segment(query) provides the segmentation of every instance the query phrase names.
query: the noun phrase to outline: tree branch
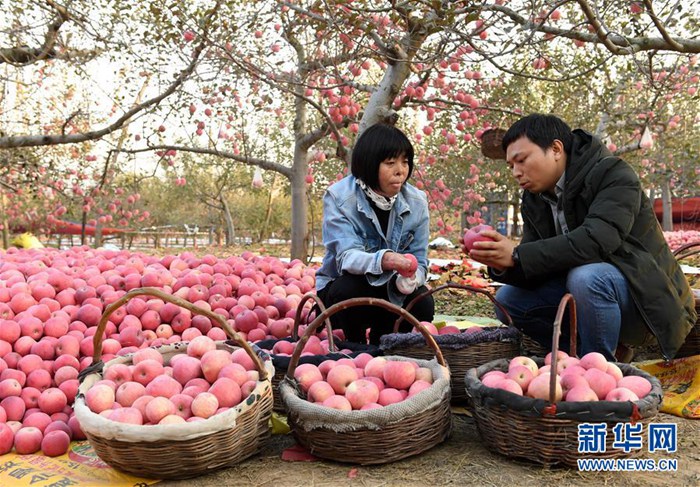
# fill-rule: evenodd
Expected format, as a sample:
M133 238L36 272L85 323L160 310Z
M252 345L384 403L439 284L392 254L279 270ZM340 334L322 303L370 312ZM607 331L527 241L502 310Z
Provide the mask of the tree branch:
M564 29L533 22L507 7L500 5L491 5L480 7L480 11L494 11L505 15L524 29L551 34L556 36L578 40L590 43L599 42L600 38L595 34L568 29ZM627 55L642 51L678 51L663 38L655 37L627 37L609 32L605 37L617 52L610 51L620 55ZM675 36L668 37L683 47L683 53L700 53L700 40L682 38ZM576 0L587 4L585 0Z
M77 134L43 135L37 136L20 136L0 137L0 148L32 147L79 143L99 139L119 129L126 124L137 114L159 103L178 89L194 71L207 43L207 37L211 21L216 14L220 1L210 12L208 21L204 24L202 40L194 49L191 62L162 93L140 104L134 106L115 121L104 128L88 132Z
M54 9L56 13L56 17L49 25L41 48L17 47L0 49L0 64L4 63L11 64L15 66L24 66L38 61L55 58L57 54L55 47L58 37L58 33L63 24L69 20L70 16L66 8L57 4L52 0L46 0L46 4Z
M277 172L290 179L292 174L291 168L283 165L266 160L245 156L236 155L232 152L209 148L180 146L174 145L158 145L140 149L122 149L121 152L133 154L161 150L173 150L181 152L187 152L217 156L250 165L258 166L263 169Z
M650 0L642 0L646 8L648 16L649 16L664 40L676 50L676 51L685 52L685 47L674 40L668 33L664 25L663 24L654 12L652 4Z

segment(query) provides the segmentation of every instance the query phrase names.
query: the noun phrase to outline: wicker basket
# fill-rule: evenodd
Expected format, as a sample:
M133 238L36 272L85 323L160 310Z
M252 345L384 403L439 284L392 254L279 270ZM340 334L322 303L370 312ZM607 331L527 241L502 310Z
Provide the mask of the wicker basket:
M268 436L272 404L272 391L269 377L275 372L268 357L262 360L249 344L238 336L220 315L195 306L186 301L155 288L138 288L130 291L105 309L95 334L93 364L81 372L79 389L74 406L76 416L87 438L99 457L113 468L139 476L161 479L180 479L192 477L233 465L258 452ZM242 403L203 421L166 425L137 425L115 422L91 411L85 403L85 393L98 381L102 379L104 371L117 364L132 364L132 354L114 358L105 364L101 360L102 338L108 319L112 312L134 297L141 295L151 295L185 308L196 314L201 314L220 324L232 341L216 341L218 349L234 350L233 344L243 348L252 359L259 373L259 380L255 388ZM154 348L161 353L166 365L174 355L186 353L186 342Z
M456 283L449 282L415 297L406 307L406 311L410 311L417 301L444 289L461 289L486 295L504 314L508 320L509 327L505 329L500 327L487 329L475 335L455 334L434 336L434 338L450 368L452 389L451 400L454 404L464 403L468 399L463 384L465 374L470 369L499 358L512 358L520 354L520 332L512 326L512 320L501 304L497 302L491 293L486 290ZM381 337L381 348L386 355L392 354L421 359L429 359L433 357L433 349L425 341L411 334L398 334L399 326L404 317L399 317L394 325L394 334Z
M342 341L338 343L333 335L330 321L326 316L325 325L328 338L329 353L325 355L304 356L300 358L299 363L313 363L317 364L325 360L335 360L346 357L352 358L362 353L368 353L374 356L380 355L381 351L377 346ZM279 385L286 374L290 357L272 354L271 355L275 373L272 377L273 399L273 411L286 415L287 410L279 393ZM297 307L292 334L289 339L273 340L262 341L257 343L261 348L267 349L279 341L296 342L299 338L299 327L302 322L302 312L307 301L313 300L321 313L325 311L325 306L315 293L307 293L302 298ZM353 353L345 354L339 353L339 349L349 349Z
M372 298L354 298L334 304L312 322L299 342L290 363L287 375L280 385L280 391L288 410L288 422L297 441L318 457L343 462L358 464L384 464L422 453L445 440L450 435L451 425L449 374L441 351L428 331L408 312L384 300ZM340 411L307 402L293 377L304 342L322 322L324 318L338 311L360 305L377 305L401 315L420 330L433 347L436 358L430 362L395 356L384 357L391 361L411 361L431 369L434 380L432 386L401 402L377 409L362 411Z
M521 336L521 354L528 356L542 356L546 355L549 351L548 349L527 335L523 333Z
M483 132L481 139L481 151L484 156L494 159L499 159L506 160L506 153L503 149L501 144L506 131L500 128L492 128Z
M640 453L641 449L628 451L613 448L614 434L606 434L606 450L599 453L579 453L579 425L585 423L605 423L608 431L617 423L636 423L649 424L658 411L663 395L658 379L628 364L616 363L625 376L634 375L642 376L651 382L652 390L646 397L634 402L615 402L609 401L587 402L554 402L554 388L556 376L552 375L549 401L519 396L509 392L485 386L481 381L482 376L492 370L507 371L508 360L497 360L470 370L465 379L467 391L473 401L475 421L481 437L488 448L507 457L521 458L550 466L561 464L575 469L579 458L624 458ZM570 294L563 297L554 325L552 368L556 370L560 323L567 303L574 303ZM571 309L573 352L575 356L575 310ZM539 367L545 362L540 358L535 358Z
M681 358L700 354L700 290L693 289L695 301L695 310L698 315L695 326L691 330L687 336L685 341L674 358ZM700 241L696 242L691 242L680 247L673 252L674 255L679 261L685 258L700 254Z

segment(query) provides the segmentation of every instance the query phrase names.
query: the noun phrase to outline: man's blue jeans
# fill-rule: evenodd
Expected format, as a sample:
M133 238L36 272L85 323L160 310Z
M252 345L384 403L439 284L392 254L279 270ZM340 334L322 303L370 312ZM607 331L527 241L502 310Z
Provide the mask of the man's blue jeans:
M602 353L609 360L614 360L621 327L641 323L641 317L632 299L626 279L616 267L607 263L595 263L573 268L566 277L558 277L532 289L528 289L507 285L498 290L496 300L503 305L511 316L516 327L545 347L551 349L553 326L556 313L562 297L568 292L572 294L576 305L578 340L578 356L594 351ZM569 352L569 322L568 311L562 322L560 349ZM497 307L496 312L501 321L506 322L505 317Z

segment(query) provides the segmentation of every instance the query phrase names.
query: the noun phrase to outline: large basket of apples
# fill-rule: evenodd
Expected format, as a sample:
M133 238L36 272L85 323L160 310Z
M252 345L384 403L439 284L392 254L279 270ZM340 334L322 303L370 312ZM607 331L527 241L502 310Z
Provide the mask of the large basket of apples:
M700 354L700 289L694 288L690 290L694 293L695 309L698 316L695 326L689 332L683 344L676 355L676 359ZM700 241L694 241L681 246L673 252L678 261L695 256L700 255Z
M313 301L315 306L321 313L326 310L325 306L315 293L306 293L298 304L292 325L291 336L286 338L265 340L255 343L258 347L270 353L275 372L272 378L273 396L273 411L286 414L286 409L279 393L279 384L285 376L299 336L300 325L306 313L307 317L313 314L305 306L307 302ZM377 355L381 355L381 350L375 345L357 343L341 340L340 336L335 336L327 316L325 320L325 329L322 335L313 334L305 343L298 363L303 364L308 363L318 365L324 361L358 357L362 361L366 361ZM288 335L288 329L282 332Z
M499 358L512 358L520 354L520 332L512 326L512 321L508 313L489 291L471 286L449 282L429 290L413 299L406 307L407 312L421 299L444 289L459 289L486 295L495 305L499 307L508 320L508 327L499 326L491 327L472 326L463 330L449 325L438 330L435 326L429 323L423 323L433 336L450 368L452 381L452 403L462 403L468 399L463 385L464 375L470 369ZM401 316L396 320L392 334L385 335L381 338L380 347L384 353L424 359L431 359L434 353L432 348L415 327L412 333L398 333L400 324L405 319Z
M627 364L608 362L603 355L596 352L586 354L579 360L576 356L576 331L575 308L571 295L567 294L561 301L554 325L553 351L544 358L517 357L511 360L497 360L469 370L465 378L467 392L473 402L475 420L481 437L488 448L506 456L526 459L549 466L560 464L570 467L577 467L577 460L585 458L624 458L640 453L640 449L617 448L613 446L616 437L612 433L617 424L640 423L645 427L659 411L663 395L658 379L643 371ZM592 451L579 448L579 432L592 424L604 424L606 434L602 446ZM571 305L571 357L558 349L561 320L567 305Z
M231 329L222 316L154 288L138 288L130 291L105 309L95 334L93 364L81 372L79 388L74 407L76 416L84 433L100 458L113 468L144 477L178 479L191 477L233 465L258 452L269 433L268 423L272 407L272 392L270 378L274 372L269 356L259 353ZM215 341L205 336L200 336L191 341L143 349L102 363L101 358L103 334L110 315L129 300L140 295L152 295L185 308L195 314L204 315L220 325L231 341Z
M450 387L449 371L439 347L428 331L408 312L384 300L371 298L354 298L334 304L312 321L297 344L285 378L280 385L280 392L288 411L288 422L297 441L316 456L337 461L359 464L381 464L395 461L421 453L444 441L451 432ZM318 366L307 364L298 365L303 344L323 322L326 317L338 311L359 305L377 305L401 315L420 331L433 348L434 358L429 361L397 356L376 357L366 360L367 356L323 362Z

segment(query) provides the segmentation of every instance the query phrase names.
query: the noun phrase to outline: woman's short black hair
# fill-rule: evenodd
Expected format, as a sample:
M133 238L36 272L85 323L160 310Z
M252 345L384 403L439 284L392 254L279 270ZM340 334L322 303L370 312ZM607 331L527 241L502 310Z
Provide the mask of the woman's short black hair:
M562 142L565 153L570 154L573 138L572 131L569 125L559 118L553 115L535 113L524 117L515 122L507 131L503 137L501 145L504 151L507 151L507 147L512 143L524 136L545 151L551 147L554 141L558 139Z
M376 190L379 186L378 175L380 163L387 159L403 155L407 158L409 169L407 178L411 176L413 168L414 149L406 135L399 129L391 125L381 123L369 127L363 132L356 142L352 153L351 172L356 178L360 179L371 188Z

